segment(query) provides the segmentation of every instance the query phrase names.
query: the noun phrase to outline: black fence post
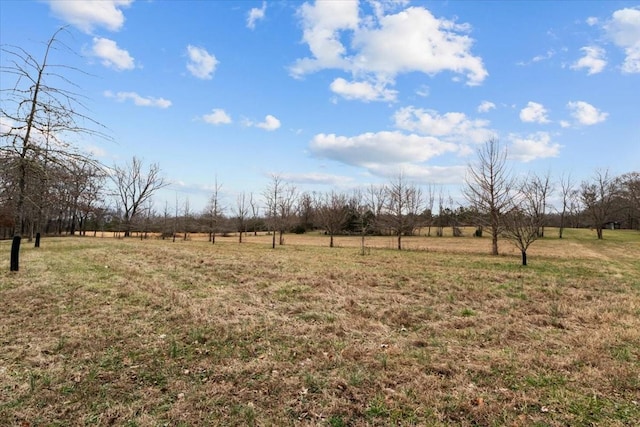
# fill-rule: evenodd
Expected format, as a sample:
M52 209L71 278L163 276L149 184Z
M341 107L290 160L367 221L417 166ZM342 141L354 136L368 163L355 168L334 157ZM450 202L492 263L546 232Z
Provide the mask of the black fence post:
M10 271L18 271L19 269L19 250L20 246L21 238L20 236L14 236L13 239L11 249L11 254Z
M39 248L40 246L40 241L41 235L38 231L38 233L36 233L35 244L35 248Z

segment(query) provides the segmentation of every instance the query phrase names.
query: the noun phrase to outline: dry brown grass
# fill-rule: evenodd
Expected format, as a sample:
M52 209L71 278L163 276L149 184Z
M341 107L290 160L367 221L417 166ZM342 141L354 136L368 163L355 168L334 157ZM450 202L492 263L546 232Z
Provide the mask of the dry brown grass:
M286 246L271 250L269 236L249 237L239 246L235 237L219 238L214 246L193 236L191 241L74 238L46 239L39 250L24 246L20 273L8 273L8 260L0 260L0 302L0 425L353 425L634 425L640 414L640 237L628 234L602 242L575 231L566 241L548 238L531 246L530 267L520 268L518 255L503 244L504 256L490 257L487 238L406 238L406 246L425 250L396 251L387 249L389 238L368 238L369 255L359 256L359 238L338 237L338 248L330 249L324 236L286 236ZM0 243L2 253L8 253L8 244Z

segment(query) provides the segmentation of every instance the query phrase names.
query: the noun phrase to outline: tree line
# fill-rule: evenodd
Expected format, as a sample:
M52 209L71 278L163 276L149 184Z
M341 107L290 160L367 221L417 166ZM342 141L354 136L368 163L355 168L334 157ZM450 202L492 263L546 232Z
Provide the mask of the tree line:
M285 233L320 230L328 235L331 247L335 235L348 234L363 236L372 235L396 235L398 249L402 249L402 238L423 230L427 236L442 236L444 228L450 227L454 236L461 235L462 226L474 226L479 237L485 232L492 236L492 254L498 254L498 239L509 239L521 250L526 264L526 249L537 239L543 237L545 226L558 226L560 239L565 227L592 227L600 240L606 228L640 228L640 173L636 171L613 177L608 170L598 170L587 180L576 182L567 174L553 182L549 174L540 177L534 174L518 177L511 172L507 151L493 138L477 150L475 161L469 165L463 193L465 202L456 201L441 187L434 185L420 186L399 174L383 184L348 191L302 192L278 175L272 175L267 186L259 194L241 192L234 201L222 200L222 186L216 182L207 206L202 212L193 212L187 200L156 206L153 198L167 183L158 164L145 165L137 156L125 164L106 166L71 143L79 137L105 137L103 125L86 115L80 90L73 83L71 74L83 71L51 63L50 57L56 50L66 48L59 38L66 29L59 29L47 43L41 60L19 47L3 46L2 82L14 82L11 86L3 87L0 108L0 237L26 236L31 239L40 234L67 234L109 232L124 236L158 234L165 238L187 238L189 233L208 233L211 243L222 233L237 233L240 243L245 233L272 232L272 247L284 244Z

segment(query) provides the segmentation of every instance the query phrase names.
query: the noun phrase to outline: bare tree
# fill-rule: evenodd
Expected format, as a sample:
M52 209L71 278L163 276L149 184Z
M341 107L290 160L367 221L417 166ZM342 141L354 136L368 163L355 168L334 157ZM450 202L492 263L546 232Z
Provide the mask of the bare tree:
M380 227L384 210L387 204L388 189L386 185L373 185L373 184L368 187L364 197L366 201L365 204L373 214L374 220L370 227L373 228Z
M209 241L213 244L215 244L215 236L219 228L219 223L223 216L224 208L221 203L220 196L222 185L218 183L217 177L216 177L213 190L206 210L206 216L208 217L209 225Z
M603 229L605 224L610 218L614 205L614 201L618 193L618 181L611 177L608 170L597 170L593 176L591 181L583 181L580 190L580 197L586 212L591 220L591 226L596 229L597 239L603 239Z
M249 199L249 203L251 210L251 220L254 236L258 235L257 234L258 216L259 218L260 207L258 202L254 197L253 193L250 193Z
M190 198L186 197L183 207L183 240L185 241L187 240L191 225L192 222L190 204L189 199Z
M334 248L334 236L343 229L349 215L348 202L348 197L344 194L331 191L315 198L314 205L314 209L318 223L330 237L329 247Z
M276 236L277 232L279 235L279 244L284 245L284 232L291 226L291 221L295 218L296 196L297 195L295 187L290 185L285 182L280 175L272 174L270 183L263 193L266 203L266 214L269 227L272 233L272 248L275 248Z
M539 179L535 178L527 178L520 183L517 194L512 194L510 206L504 214L502 219L503 225L502 236L511 241L521 252L523 266L527 266L527 250L531 244L543 235L540 230L544 223L544 208L546 201L546 191L541 191Z
M627 219L629 228L633 228L640 229L640 172L629 172L620 176L620 193L623 200L624 208L627 212Z
M236 219L237 229L239 233L239 238L238 242L242 243L243 234L246 230L246 223L247 217L249 213L249 204L245 192L241 192L236 199L236 206L234 210L235 215Z
M278 228L278 201L282 196L283 186L285 185L281 177L274 173L271 177L271 182L265 190L263 194L266 202L266 215L268 227L272 234L272 249L275 249L276 243L276 231Z
M134 156L131 162L123 166L114 165L110 177L115 186L115 196L123 210L123 220L125 227L125 237L130 236L131 230L131 224L137 215L140 208L153 196L155 192L168 185L160 174L161 172L158 164L151 164L146 172L143 169L143 162Z
M291 185L285 185L282 190L280 199L278 201L278 219L279 245L284 245L284 233L291 228L296 217L297 211L297 189Z
M566 175L563 175L560 180L560 189L562 201L562 207L560 213L559 235L558 237L562 240L565 224L567 214L571 212L571 207L574 202L576 195L575 185L572 180L570 174Z
M394 180L390 182L387 188L387 199L385 221L385 226L397 236L397 249L402 250L402 235L412 235L419 222L419 216L423 204L422 193L420 189L414 185L407 182L403 175L399 174Z
M533 215L537 220L539 224L538 237L544 237L544 228L546 224L546 215L548 199L551 195L553 191L551 184L550 174L547 172L544 176L540 176L534 173L530 174L525 183L521 184L521 191L526 191L529 193L526 197L530 200L529 206L533 211Z
M490 229L492 240L492 255L498 255L498 239L503 227L502 222L502 217L510 202L510 195L513 185L513 179L507 165L507 150L502 149L498 140L493 138L487 141L477 152L477 163L469 165L466 180L466 186L463 191L466 199L482 216L479 220Z

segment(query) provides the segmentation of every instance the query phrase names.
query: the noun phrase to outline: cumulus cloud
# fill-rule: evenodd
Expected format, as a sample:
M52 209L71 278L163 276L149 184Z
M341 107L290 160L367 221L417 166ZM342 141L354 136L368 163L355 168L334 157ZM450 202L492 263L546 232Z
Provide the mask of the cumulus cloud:
M337 78L331 83L330 88L333 92L349 100L360 100L365 102L374 101L396 101L397 91L385 88L384 85L378 84L373 84L369 82L349 82L342 78Z
M247 19L247 27L251 29L255 29L255 25L257 21L264 19L266 11L267 5L266 1L263 1L261 8L253 8L248 12Z
M105 66L119 71L128 70L135 68L134 58L125 50L118 47L115 41L105 38L95 37L93 40L93 45L91 51L91 55L101 59L101 63Z
M551 136L546 132L539 132L524 137L517 135L510 135L511 145L509 148L509 157L516 160L524 162L529 162L538 159L558 156L561 146L551 141Z
M544 124L545 123L549 123L549 119L547 117L547 111L545 107L541 104L534 102L527 102L527 107L523 108L520 112L520 117L521 121L526 122L532 122Z
M482 143L495 134L489 127L489 122L485 120L474 119L469 119L464 113L456 112L449 112L441 115L437 111L431 110L421 109L410 106L402 108L394 114L395 126L400 129L421 134L442 138L449 141L465 143L469 142L478 143Z
M202 120L203 120L207 123L215 125L224 124L230 124L232 121L231 117L222 109L213 109L210 114L206 114L202 116Z
M588 70L586 74L590 75L600 73L604 69L608 62L604 59L605 55L605 51L601 47L595 46L585 46L580 49L585 55L569 67L578 70L584 68Z
M52 0L48 1L52 14L86 33L90 33L96 28L101 27L111 31L116 31L120 30L124 23L125 19L122 9L128 7L132 2L132 0L67 1Z
M478 105L477 111L481 113L486 113L490 111L491 110L496 108L496 105L492 102L484 100L479 106Z
M246 126L254 126L268 131L272 131L276 130L281 127L281 123L279 119L278 119L272 115L267 115L263 122L255 123L248 121L244 122Z
M595 106L583 101L572 101L567 103L567 108L571 111L571 115L580 125L593 125L604 121L608 118L608 113L599 111Z
M434 137L412 134L408 135L398 131L383 131L375 133L370 132L351 137L328 134L316 134L310 144L310 150L317 156L334 160L351 165L370 168L375 165L420 162L424 162L435 156L450 152L457 151L457 145L442 141Z
M373 2L375 13L372 17L360 14L359 3L354 1L343 2L327 1L313 4L305 3L298 10L303 30L303 40L311 50L311 56L299 59L290 67L291 75L298 77L324 69L337 69L350 73L359 80L374 81L373 88L383 87L394 84L396 76L403 73L420 72L431 76L447 71L466 76L467 85L480 85L488 75L481 58L470 53L473 41L468 35L471 26L444 19L438 19L427 9L420 7L410 7L393 14L387 11L406 5L404 1ZM368 95L357 99L369 100ZM377 93L382 93L382 89L377 89Z
M188 45L187 48L188 59L187 68L192 75L197 78L207 80L211 79L218 63L219 63L214 55L209 53L204 48Z
M625 8L614 12L611 19L605 25L605 29L610 37L616 45L624 50L626 56L621 70L626 73L640 73L640 8Z
M135 92L120 92L114 93L110 91L104 91L104 97L116 99L117 101L122 102L129 100L133 101L134 105L138 106L151 107L155 107L165 109L172 105L171 101L167 100L163 98L145 97L141 96Z

